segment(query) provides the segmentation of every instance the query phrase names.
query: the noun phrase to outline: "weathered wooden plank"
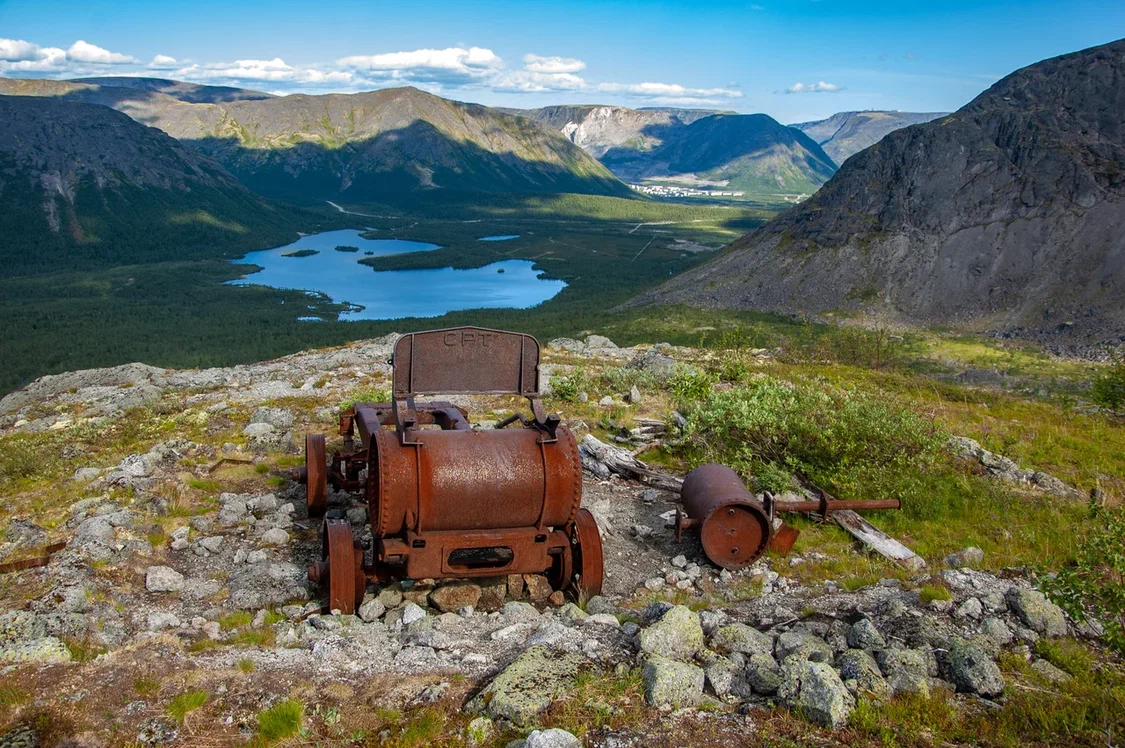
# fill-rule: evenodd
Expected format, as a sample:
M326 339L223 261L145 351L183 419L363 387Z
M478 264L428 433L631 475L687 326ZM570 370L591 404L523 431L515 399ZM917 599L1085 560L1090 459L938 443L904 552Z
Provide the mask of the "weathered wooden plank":
M611 472L640 482L652 487L679 493L682 486L682 480L650 466L636 458L626 450L602 442L588 433L582 439L579 446L583 467L596 476L606 478Z
M851 535L873 551L909 569L919 570L926 567L926 562L906 546L881 531L852 510L837 510L829 513L833 520Z

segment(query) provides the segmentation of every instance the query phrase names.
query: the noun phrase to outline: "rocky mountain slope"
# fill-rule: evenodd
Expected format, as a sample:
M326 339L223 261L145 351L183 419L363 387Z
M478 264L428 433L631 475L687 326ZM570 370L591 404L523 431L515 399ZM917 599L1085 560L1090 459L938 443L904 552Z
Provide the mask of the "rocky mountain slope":
M847 158L877 142L891 132L912 125L931 121L947 115L947 112L922 113L872 110L837 113L826 119L789 125L800 130L815 140L833 160L837 164L843 164Z
M685 185L709 185L768 194L811 194L835 172L835 164L811 138L793 132L764 114L744 115L703 110L679 109L634 109L606 106L560 106L525 111L523 115L556 129L597 158L617 176L627 181L664 180Z
M237 251L241 245L292 236L291 219L245 189L221 166L154 128L149 128L110 108L41 97L0 96L0 199L5 207L0 213L0 275L15 275L34 270L87 267L170 258L193 258Z
M0 93L53 96L109 105L163 131L222 163L234 176L262 195L300 201L401 199L435 191L536 192L572 192L625 195L628 189L595 160L560 135L521 118L481 106L451 101L409 87L362 93L253 98L255 92L233 91L132 78L127 87L118 87L114 78L97 84L65 81L0 81Z
M122 88L164 94L188 103L216 103L243 100L255 100L273 98L272 94L252 90L233 87L195 84L167 79L123 76L104 76L73 79L69 82L100 87Z
M810 200L736 242L714 260L670 281L639 300L788 312L871 311L907 323L975 325L1084 342L1125 339L1125 40L1044 61L1013 73L949 117L897 131L848 160L837 174Z

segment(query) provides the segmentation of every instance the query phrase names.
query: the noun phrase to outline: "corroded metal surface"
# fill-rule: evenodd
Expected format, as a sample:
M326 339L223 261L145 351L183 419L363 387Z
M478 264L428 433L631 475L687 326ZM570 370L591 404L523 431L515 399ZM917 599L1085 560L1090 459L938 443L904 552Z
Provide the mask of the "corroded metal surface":
M679 516L677 524L677 535L687 526L698 530L704 552L713 563L728 569L740 569L749 565L764 553L772 537L772 524L764 509L733 470L723 465L710 464L694 469L684 481L681 496L687 517Z
M546 413L539 399L539 343L532 337L522 334L468 327L407 334L395 346L392 403L357 403L340 415L339 433L344 441L327 466L323 436L306 440L306 469L296 477L308 483L310 517L325 512L328 484L339 491L363 492L367 503L373 543L370 563L363 567L363 548L351 549L351 528L331 511L326 522L323 560L309 568L309 577L329 590L330 604L344 611L350 594L361 601L366 578L468 578L503 574L548 573L557 588L595 595L602 587L603 563L600 538L592 515L580 510L582 490L581 461L573 434L559 426L559 417ZM443 401L415 402L414 395L444 393L517 394L529 398L531 416L516 415L491 429L473 430L465 410ZM355 567L358 577L343 570Z

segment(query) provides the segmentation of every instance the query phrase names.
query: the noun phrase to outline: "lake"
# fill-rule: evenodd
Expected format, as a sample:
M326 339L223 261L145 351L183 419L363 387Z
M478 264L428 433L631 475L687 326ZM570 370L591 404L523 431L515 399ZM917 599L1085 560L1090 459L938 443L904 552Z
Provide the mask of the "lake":
M471 269L449 268L378 271L357 262L365 256L382 256L439 249L435 244L397 239L364 239L360 231L348 229L305 236L288 245L250 253L233 263L258 265L265 269L227 283L231 285L259 285L282 289L296 289L323 294L335 302L352 304L364 308L340 313L340 320L368 320L439 316L451 311L479 308L530 308L550 299L566 287L566 282L541 278L532 261L506 260ZM318 254L299 257L283 256L301 250L315 250ZM335 250L335 246L359 247L357 252Z

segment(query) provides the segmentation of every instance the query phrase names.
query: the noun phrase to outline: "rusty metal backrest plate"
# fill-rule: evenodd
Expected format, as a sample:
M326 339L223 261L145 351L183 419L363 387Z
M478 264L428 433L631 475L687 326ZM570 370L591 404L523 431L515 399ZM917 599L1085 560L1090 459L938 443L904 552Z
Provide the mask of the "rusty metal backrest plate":
M421 394L451 393L456 394L510 394L533 396L539 393L539 342L530 335L475 327L461 327L406 334L396 342L393 358L393 395L399 397Z

